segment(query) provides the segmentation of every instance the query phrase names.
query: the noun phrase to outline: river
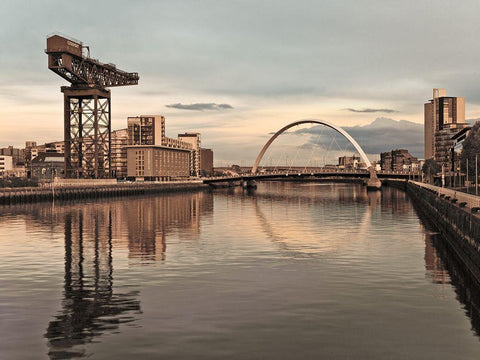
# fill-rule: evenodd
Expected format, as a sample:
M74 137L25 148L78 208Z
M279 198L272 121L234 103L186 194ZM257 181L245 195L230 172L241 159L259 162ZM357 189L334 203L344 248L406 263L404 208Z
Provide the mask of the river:
M0 359L160 359L480 359L479 291L449 252L444 240L431 226L420 219L407 195L400 190L384 187L381 192L367 192L361 185L318 183L264 182L254 191L231 189L142 197L129 197L91 201L0 206Z

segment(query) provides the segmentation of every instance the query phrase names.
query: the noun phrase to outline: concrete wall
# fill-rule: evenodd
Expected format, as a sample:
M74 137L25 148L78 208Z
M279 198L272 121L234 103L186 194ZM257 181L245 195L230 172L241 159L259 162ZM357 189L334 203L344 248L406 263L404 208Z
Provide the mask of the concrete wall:
M437 227L450 243L458 256L480 284L480 216L471 213L470 209L461 207L455 203L440 197L435 193L426 189L417 186L411 183L406 183L407 192L414 202L418 211Z
M26 203L59 200L74 200L88 198L100 198L124 196L154 194L176 192L197 191L209 189L209 185L204 184L200 181L186 181L182 182L158 183L145 182L147 183L125 183L102 185L90 184L92 185L81 184L70 186L60 186L49 184L43 187L11 188L0 188L0 205L5 204Z

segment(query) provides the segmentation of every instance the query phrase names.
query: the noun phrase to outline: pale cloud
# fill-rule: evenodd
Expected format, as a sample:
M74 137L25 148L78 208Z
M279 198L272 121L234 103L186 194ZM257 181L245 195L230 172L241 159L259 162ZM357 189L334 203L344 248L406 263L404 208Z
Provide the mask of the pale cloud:
M379 112L388 113L392 113L396 112L396 110L390 109L381 109L383 108L377 109L368 108L362 109L346 108L342 110L344 110L356 113L375 113Z
M187 104L175 103L177 104L164 105L168 108L171 108L183 110L203 111L208 110L226 110L233 109L232 105L227 104L205 103L199 103Z

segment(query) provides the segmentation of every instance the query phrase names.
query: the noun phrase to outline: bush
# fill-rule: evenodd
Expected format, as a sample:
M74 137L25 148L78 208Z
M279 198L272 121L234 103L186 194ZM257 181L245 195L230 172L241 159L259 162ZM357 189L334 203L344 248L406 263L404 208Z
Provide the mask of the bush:
M11 177L13 178L0 179L0 188L9 187L15 188L20 187L38 187L38 181L29 179L19 178Z

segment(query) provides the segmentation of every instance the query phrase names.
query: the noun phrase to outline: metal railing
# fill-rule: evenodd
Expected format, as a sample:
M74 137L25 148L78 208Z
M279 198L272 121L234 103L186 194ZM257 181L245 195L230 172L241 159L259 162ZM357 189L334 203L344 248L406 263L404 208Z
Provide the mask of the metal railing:
M409 182L418 186L432 191L438 193L439 197L441 195L448 196L452 199L456 199L458 203L465 202L469 208L473 208L480 207L480 197L462 192L446 188L444 188L432 185L414 181Z

